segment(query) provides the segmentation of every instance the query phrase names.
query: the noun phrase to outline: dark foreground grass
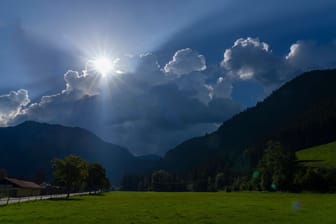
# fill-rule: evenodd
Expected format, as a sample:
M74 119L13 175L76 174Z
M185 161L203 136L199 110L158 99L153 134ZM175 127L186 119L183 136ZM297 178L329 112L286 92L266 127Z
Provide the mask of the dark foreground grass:
M249 224L286 223L323 224L325 223L336 224L336 195L326 194L298 194L276 193L175 193L167 193L113 192L100 196L92 196L74 197L78 200L56 200L29 202L0 207L0 224L21 223L19 224L41 223L45 224L52 223L72 224L99 223L132 223L136 224L145 223L171 223L175 224L182 223L222 223L220 224L233 223Z

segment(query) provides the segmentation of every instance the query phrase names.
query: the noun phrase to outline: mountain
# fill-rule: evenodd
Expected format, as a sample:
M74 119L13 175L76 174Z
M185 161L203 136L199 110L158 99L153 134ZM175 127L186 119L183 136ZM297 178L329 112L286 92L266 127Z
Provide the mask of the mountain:
M27 121L17 126L13 127L0 128L0 168L6 169L11 176L31 178L36 175L43 173L50 177L52 170L52 160L55 158L63 158L71 154L78 155L90 162L100 162L106 169L108 175L113 184L117 183L125 173L140 172L149 168L153 164L152 160L139 159L131 154L128 150L120 146L105 142L92 133L84 129L73 127L66 127L59 125L52 125L43 123L39 123L31 121Z
M162 159L162 157L157 155L151 154L147 155L139 156L136 158L140 160L151 161L158 161Z
M266 141L271 140L275 140L279 141L287 148L294 151L330 142L336 139L336 70L326 70L322 71L313 71L305 73L295 78L282 86L263 101L258 103L255 107L247 109L222 124L217 131L207 135L190 139L177 146L173 149L167 152L163 159L163 167L169 170L181 172L187 172L192 170L205 164L220 160L229 168L238 171L242 171L248 167L256 166L262 154L262 148Z

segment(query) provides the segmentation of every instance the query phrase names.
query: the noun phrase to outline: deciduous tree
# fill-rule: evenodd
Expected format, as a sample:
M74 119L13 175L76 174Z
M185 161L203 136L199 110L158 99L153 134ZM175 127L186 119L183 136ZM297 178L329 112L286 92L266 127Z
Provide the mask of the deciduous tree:
M106 175L106 171L102 165L98 163L91 163L93 164L88 164L88 175L86 179L87 186L90 191L95 191L95 192L99 190L107 189L111 186L110 185L109 181Z
M88 164L84 159L83 161L80 157L73 155L71 155L63 159L55 159L53 162L53 166L54 176L56 181L59 185L64 187L66 190L67 196L69 199L70 192L80 185L84 182L88 175Z

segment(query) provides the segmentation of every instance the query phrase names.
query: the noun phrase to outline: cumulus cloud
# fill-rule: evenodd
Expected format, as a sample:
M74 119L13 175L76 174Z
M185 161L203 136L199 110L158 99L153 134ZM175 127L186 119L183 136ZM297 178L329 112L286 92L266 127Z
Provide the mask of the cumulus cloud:
M165 77L160 68L161 68L159 64L156 56L152 53L146 53L138 55L125 55L119 58L119 59L115 65L114 68L118 73L122 74L124 80L129 79L132 83L137 82L142 85L143 89L146 86L164 82Z
M7 126L8 123L13 119L20 114L23 107L29 104L30 100L28 95L28 91L23 89L21 89L17 91L12 91L9 93L4 95L0 95L0 126Z
M186 74L188 74L194 71L204 71L206 68L206 61L204 56L193 50L189 48L185 48L187 49L182 49L177 51L174 55L172 60L167 63L164 67L164 71L167 73L171 73L175 74L179 76Z
M291 70L284 59L281 58L274 55L271 50L269 45L267 43L263 42L256 38L251 38L249 37L245 39L241 38L235 41L234 45L230 48L225 50L223 62L222 60L221 65L232 77L242 80L256 79L265 85L275 85L281 83L286 80L288 80Z
M231 80L227 77L220 77L216 80L218 81L212 86L210 86L210 96L211 98L215 98L230 99L231 97L232 92L233 88Z
M0 125L14 124L27 119L32 120L78 126L91 130L108 141L128 147L135 153L139 154L152 153L162 153L187 138L215 130L221 123L241 110L242 106L233 99L234 83L252 79L262 84L267 94L273 89L310 66L321 68L335 64L332 44L325 46L319 46L314 43L300 41L292 45L289 54L281 57L274 54L268 44L257 39L249 38L236 40L231 48L226 49L221 64L206 66L204 56L190 49L183 49L176 52L173 58L162 69L155 55L150 53L134 56L124 56L119 58L114 68L118 72L103 80L97 73L86 70L82 72L68 71L64 76L65 86L63 90L55 94L42 97L40 101L29 105L28 93L18 91L0 97L1 115ZM13 106L9 108L9 103L3 103L5 98L10 98Z
M302 70L309 70L325 68L334 68L336 65L336 43L335 41L331 43L324 45L320 45L313 41L297 41L295 44L291 45L289 54L286 57L286 59L292 66Z
M323 68L334 64L333 44L326 46L319 46L315 43L299 41L292 46L288 55L281 57L274 54L268 44L257 39L249 38L236 40L233 46L225 50L223 61L219 64L206 66L204 56L190 49L183 49L176 52L173 58L162 69L155 55L150 53L134 56L124 56L119 58L114 67L116 73L103 79L100 75L95 72L87 70L81 72L69 71L64 75L65 86L61 92L44 96L39 101L29 105L29 99L27 91L21 90L0 96L0 125L13 125L25 120L31 120L75 126L86 128L94 132L108 141L128 147L136 154L155 153L162 153L182 141L196 135L200 135L214 130L224 121L241 110L242 106L233 99L234 83L252 79L262 84L267 93L285 81L312 65ZM325 59L319 60L324 54L328 55Z
M218 100L214 103L214 99L207 104L202 103L198 98L195 98L193 93L184 90L180 90L176 83L170 82L158 85L154 85L147 90L141 93L133 91L133 86L128 85L121 91L114 92L106 99L99 95L79 99L75 98L68 98L68 95L62 93L42 98L41 102L30 105L26 110L24 114L18 117L21 121L29 119L43 122L58 123L66 125L74 125L86 128L93 131L104 138L116 144L127 146L134 152L138 154L153 153L162 153L179 142L192 136L215 130L218 124L219 124L241 110L241 105L228 99L224 101Z
M175 53L173 59L165 65L163 71L167 74L166 77L170 82L176 84L179 90L189 95L191 98L196 99L205 105L207 105L212 99L215 93L218 98L231 98L231 80L227 79L223 80L223 76L219 82L218 79L221 75L221 71L218 65L211 65L208 67L206 66L205 57L197 52L188 48L179 50Z
M233 79L242 81L247 80L254 79L260 82L264 87L266 93L270 92L281 84L298 75L305 71L316 69L321 69L334 68L336 65L336 41L322 45L312 41L298 41L291 45L289 53L283 57L275 55L268 44L257 39L248 37L247 39L242 38L238 39L231 48L225 50L223 61L220 63L227 76Z
M125 108L127 105L118 106L118 110L122 110L124 117L127 113L129 116L124 119L119 118L113 121L112 126L106 127L108 131L103 131L106 133L113 133L115 140L112 141L126 145L132 149L136 149L136 152L141 154L146 153L154 153L163 152L180 142L192 136L203 134L214 130L225 120L231 117L242 109L240 104L228 99L213 99L206 105L193 96L191 92L181 91L175 83L166 83L154 86L141 97L135 97L139 100L133 103L132 110Z
M58 93L52 95L42 96L40 102L33 103L22 109L20 113L16 115L15 119L12 119L11 124L16 124L25 120L33 120L42 122L63 123L72 124L72 121L77 120L76 116L81 117L81 111L77 109L84 105L82 103L100 94L100 85L101 81L99 75L95 73L90 73L86 71L80 72L70 70L64 74L65 89ZM82 108L83 112L86 108ZM90 118L94 120L94 117Z
M116 70L121 72L122 73L150 73L159 71L160 67L156 57L153 53L147 53L136 55L125 55L119 58L114 67Z
M91 96L99 94L99 85L100 77L98 74L94 73L90 73L86 71L84 71L81 73L74 71L70 70L64 74L64 79L66 83L66 89L61 92L64 94L76 93L79 98L83 96Z
M144 54L137 56L129 56L121 57L117 63L115 69L120 72L103 80L96 73L87 70L82 72L68 71L64 76L65 86L63 90L56 94L43 96L40 101L31 104L22 109L20 113L10 124L16 124L25 120L33 120L44 122L83 127L93 131L102 137L116 144L124 145L138 154L151 153L162 153L186 138L212 131L222 122L241 110L241 105L230 99L231 87L223 78L217 81L215 77L209 78L207 73L203 71L196 71L196 66L189 70L192 74L172 77L165 74L164 70L160 67L154 54Z
M174 79L170 82L177 86L178 90L185 95L187 95L191 98L197 99L198 100L204 104L207 104L211 99L209 94L210 94L209 86L206 82L206 78L208 78L203 73L195 72L191 75L187 76L182 76L176 79Z

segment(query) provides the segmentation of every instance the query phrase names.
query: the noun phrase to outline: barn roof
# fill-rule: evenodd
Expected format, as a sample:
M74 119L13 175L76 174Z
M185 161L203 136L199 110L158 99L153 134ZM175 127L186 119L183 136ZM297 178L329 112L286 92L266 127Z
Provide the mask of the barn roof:
M16 185L16 186L21 188L36 189L43 189L43 187L33 182L21 180L18 179L5 177L4 179L10 183Z

